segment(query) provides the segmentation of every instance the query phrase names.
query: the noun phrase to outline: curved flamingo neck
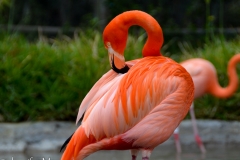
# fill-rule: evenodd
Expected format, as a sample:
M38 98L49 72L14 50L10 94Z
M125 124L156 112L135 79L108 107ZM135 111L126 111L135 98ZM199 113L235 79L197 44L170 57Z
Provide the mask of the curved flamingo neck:
M128 30L131 26L136 25L143 27L146 31L148 36L147 40L143 48L142 53L144 57L149 56L157 56L161 55L160 52L161 47L163 43L163 35L162 30L160 26L156 20L145 12L134 10L136 11L128 11L121 14L116 17L109 23L105 29L103 34L104 42L111 41L112 39L112 48L116 51L121 54L123 54L126 44L128 34Z
M237 90L238 86L238 76L236 70L236 66L240 61L240 54L235 54L230 60L228 64L228 67L227 72L228 70L229 83L227 87L223 88L220 86L218 85L220 84L215 85L212 91L212 94L220 98L226 98L231 96Z

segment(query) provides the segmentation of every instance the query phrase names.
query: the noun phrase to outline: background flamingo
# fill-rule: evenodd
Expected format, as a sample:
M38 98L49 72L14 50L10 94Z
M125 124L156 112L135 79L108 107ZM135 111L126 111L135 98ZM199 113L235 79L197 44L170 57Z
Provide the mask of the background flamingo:
M159 52L163 42L163 37L161 28L154 18L144 12L138 11L129 11L121 14L113 19L106 27L103 34L104 44L108 50L110 63L113 69L103 75L97 83L93 87L82 102L80 106L77 122L82 116L85 111L85 114L82 123L72 136L66 142L68 144L62 158L63 160L76 159L82 159L90 154L99 150L109 150L116 149L121 150L132 149L132 159L136 159L138 150L142 149L142 160L148 160L152 151L157 145L162 143L170 137L175 129L186 115L193 100L194 89L192 80L188 72L180 65L168 58L161 56ZM123 55L126 44L128 33L128 28L133 25L138 25L144 28L148 34L148 39L142 51L144 58L126 63Z
M237 90L238 86L238 76L236 72L236 66L239 61L240 63L240 54L235 54L230 60L228 64L228 70L229 83L227 87L223 88L219 85L217 75L216 69L212 63L204 59L199 58L195 58L184 61L180 63L190 74L193 80L195 89L194 96L194 98L198 98L207 93L219 98L227 98L231 96ZM201 152L206 152L205 148L199 135L196 123L196 120L194 112L194 104L192 104L190 108L190 114L192 121L192 123L195 139L197 143L200 148ZM174 136L176 147L178 152L181 152L181 146L179 140L179 136L178 127L174 132Z

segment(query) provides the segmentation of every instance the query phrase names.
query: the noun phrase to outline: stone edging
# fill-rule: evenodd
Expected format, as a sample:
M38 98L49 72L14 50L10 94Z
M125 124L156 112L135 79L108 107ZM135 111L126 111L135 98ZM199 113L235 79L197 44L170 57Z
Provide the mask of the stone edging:
M74 123L70 122L25 122L23 123L18 123L14 124L10 123L0 123L0 152L13 152L36 151L54 151L58 150L66 139L74 132L77 127ZM213 145L217 144L230 145L240 145L240 122L235 121L231 122L224 121L210 120L199 120L197 122L200 134L205 145ZM180 141L183 146L191 145L195 144L192 128L190 120L184 120L180 125ZM164 143L166 145L175 145L172 136L169 140Z

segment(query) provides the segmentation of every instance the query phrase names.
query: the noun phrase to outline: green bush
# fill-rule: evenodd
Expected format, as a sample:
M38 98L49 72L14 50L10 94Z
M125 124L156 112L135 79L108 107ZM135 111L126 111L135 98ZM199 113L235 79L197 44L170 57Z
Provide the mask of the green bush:
M102 37L99 32L88 32L86 34L82 32L73 39L64 36L56 40L48 39L41 36L40 40L34 43L29 43L25 38L18 35L2 35L0 39L0 73L1 77L0 86L0 117L1 121L8 121L13 122L29 120L72 120L76 118L79 105L87 93L96 81L110 68L107 51L103 46ZM131 59L137 53L141 51L141 42L137 45L133 45L138 40L131 37L129 37L129 45L131 45L128 50L133 53L128 55L126 59Z
M107 57L102 53L106 52L101 42L99 43L101 37L99 33L96 33L95 37L91 39L87 38L83 35L79 38L72 40L66 37L59 40L53 40L49 43L47 39L33 43L28 43L23 37L17 36L4 36L0 41L0 55L1 59L0 72L1 76L0 105L0 113L3 117L4 121L42 120L52 120L50 119L67 120L76 116L77 109L82 99L88 91L89 89L107 68Z
M41 36L38 41L30 43L23 37L19 35L0 35L0 75L1 79L0 84L0 121L11 122L43 120L75 120L79 105L87 93L93 85L110 67L108 60L107 52L103 45L102 36L99 32L87 31L77 35L72 39L65 36L55 39L49 39ZM197 49L193 49L189 43L182 43L179 45L182 53L178 53L171 56L177 61L179 61L194 57L202 57L208 59L215 65L218 70L219 81L222 86L227 85L228 81L226 70L227 62L234 53L240 52L240 39L223 43L217 39L210 44L206 44L203 48ZM221 100L208 95L195 101L196 114L197 118L205 118L229 120L240 120L240 93L238 88L237 93L232 97L225 100ZM146 34L142 34L138 39L129 35L128 43L125 55L127 60L134 59L142 56L140 55ZM170 55L166 50L162 50L164 55ZM240 70L238 66L238 74Z

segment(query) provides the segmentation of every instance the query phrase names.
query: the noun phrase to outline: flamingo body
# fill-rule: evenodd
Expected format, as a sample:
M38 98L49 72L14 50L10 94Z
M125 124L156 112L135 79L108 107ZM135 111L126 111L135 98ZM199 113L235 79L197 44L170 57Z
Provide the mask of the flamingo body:
M118 74L111 70L104 75L94 86L87 95L80 107L80 113L82 105L87 105L86 112L81 126L77 129L68 145L71 149L67 149L63 155L63 159L75 157L81 159L98 150L119 149L117 150L138 149L147 148L151 150L169 138L175 129L186 115L189 109L193 95L193 88L192 80L184 68L169 58L160 56L156 57L146 57L140 60L125 74Z

